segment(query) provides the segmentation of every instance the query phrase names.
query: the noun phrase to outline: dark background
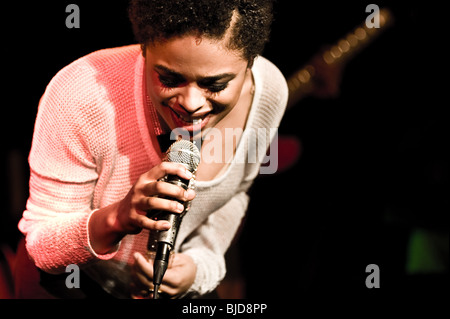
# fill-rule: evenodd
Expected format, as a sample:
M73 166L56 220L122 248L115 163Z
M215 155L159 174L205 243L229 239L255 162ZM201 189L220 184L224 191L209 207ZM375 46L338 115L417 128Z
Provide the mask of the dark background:
M448 117L444 116L448 102L443 98L448 74L444 68L447 52L443 45L447 40L441 35L445 22L443 9L429 2L377 1L378 6L391 8L396 23L349 63L343 73L340 95L331 99L305 98L286 114L279 131L281 137L288 135L301 141L301 156L296 165L278 174L259 177L251 191L252 199L243 230L237 241L237 260L233 259L234 264L239 263L248 298L295 298L298 293L339 294L343 292L375 293L365 287L366 265L376 264L380 267L381 287L376 293L413 291L423 294L442 289L448 290ZM95 50L135 43L126 13L127 1L78 1L11 3L2 5L3 16L10 18L2 22L3 64L4 71L2 121L1 192L3 207L0 217L0 244L14 250L20 237L16 226L26 203L28 175L27 159L39 100L51 78L62 68L74 60ZM368 1L293 1L279 0L276 4L272 37L264 53L287 77L302 66L325 45L332 44L365 20ZM446 270L412 274L406 271L411 233L418 228L438 236L445 254L434 266L445 265ZM69 29L65 27L66 7L70 3L78 3L81 14L81 29Z

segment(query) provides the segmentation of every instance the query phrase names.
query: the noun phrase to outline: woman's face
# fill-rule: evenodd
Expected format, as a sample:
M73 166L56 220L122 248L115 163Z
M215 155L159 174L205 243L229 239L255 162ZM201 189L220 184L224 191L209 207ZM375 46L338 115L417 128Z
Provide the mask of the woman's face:
M204 131L209 128L214 127L232 110L239 100L247 76L248 62L242 58L239 51L230 50L225 48L225 40L218 41L192 36L186 36L148 45L145 53L146 61L147 93L151 101L170 130L181 128L191 132L200 130Z

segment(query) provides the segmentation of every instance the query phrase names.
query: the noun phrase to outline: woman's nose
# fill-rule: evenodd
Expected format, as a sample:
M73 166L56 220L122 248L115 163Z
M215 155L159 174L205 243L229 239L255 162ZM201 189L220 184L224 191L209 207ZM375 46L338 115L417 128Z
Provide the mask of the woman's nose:
M178 97L178 103L184 110L190 114L192 114L201 109L205 105L206 99L204 90L193 84L192 85L188 85L183 88Z

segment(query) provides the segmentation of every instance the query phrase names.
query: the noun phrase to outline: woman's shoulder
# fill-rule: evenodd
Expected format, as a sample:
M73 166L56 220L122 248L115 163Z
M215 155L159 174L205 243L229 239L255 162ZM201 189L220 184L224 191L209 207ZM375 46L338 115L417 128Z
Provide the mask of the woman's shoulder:
M54 125L64 127L69 126L73 128L78 128L82 127L88 129L105 126L110 123L114 123L115 115L119 106L124 110L124 114L128 114L126 107L132 108L134 100L134 83L135 67L137 59L140 54L140 45L129 46L96 51L78 59L60 70L49 83L39 103L38 116L38 121L45 121Z
M89 105L105 97L104 95L110 95L114 89L121 89L133 87L136 61L141 53L139 45L130 45L122 47L104 49L93 52L74 61L60 70L52 79L48 85L44 95L44 99L49 98L59 103L63 102L66 108L68 104L79 105Z
M284 76L277 66L267 59L259 55L255 60L252 70L255 83L255 101L258 106L257 108L256 117L267 125L272 125L269 127L277 127L285 110L288 97L288 89L286 80ZM258 126L263 124L258 121ZM271 123L266 123L268 121Z
M84 56L74 62L76 65L77 61L80 64L87 63L97 68L104 68L110 66L114 66L116 69L125 64L131 64L135 63L136 59L141 53L141 47L137 44L132 44L134 45L129 45L118 47L101 49Z
M258 56L255 60L252 69L253 73L257 76L262 79L265 85L274 86L281 90L285 90L287 95L287 83L285 77L276 65L266 58L262 56Z
M129 66L135 64L137 58L141 53L139 45L129 45L127 46L103 49L95 51L77 59L66 66L59 71L52 80L52 82L59 80L61 78L65 80L71 80L81 82L88 80L88 78L93 77L97 78L113 72L123 72L130 69ZM130 71L134 72L134 68Z

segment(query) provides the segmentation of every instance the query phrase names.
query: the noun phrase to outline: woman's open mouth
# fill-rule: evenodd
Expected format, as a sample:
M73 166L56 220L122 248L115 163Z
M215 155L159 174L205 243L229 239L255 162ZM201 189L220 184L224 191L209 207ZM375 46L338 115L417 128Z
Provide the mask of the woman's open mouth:
M180 128L182 128L190 132L198 131L203 129L208 122L210 117L209 113L203 117L191 118L186 117L179 114L169 107L171 115L175 125Z

